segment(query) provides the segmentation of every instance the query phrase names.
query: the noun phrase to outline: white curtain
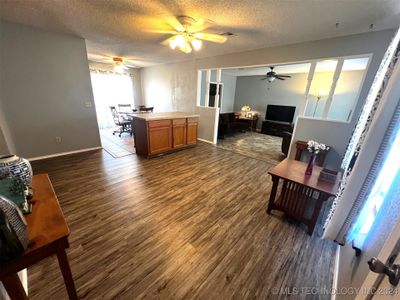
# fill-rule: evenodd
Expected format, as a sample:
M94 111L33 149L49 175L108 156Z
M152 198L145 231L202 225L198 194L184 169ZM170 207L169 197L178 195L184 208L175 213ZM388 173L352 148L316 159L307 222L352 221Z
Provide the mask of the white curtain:
M98 123L100 129L110 128L115 127L111 112L110 106L115 106L118 110L118 104L131 104L132 108L134 107L133 81L131 75L95 70L90 69L95 104Z

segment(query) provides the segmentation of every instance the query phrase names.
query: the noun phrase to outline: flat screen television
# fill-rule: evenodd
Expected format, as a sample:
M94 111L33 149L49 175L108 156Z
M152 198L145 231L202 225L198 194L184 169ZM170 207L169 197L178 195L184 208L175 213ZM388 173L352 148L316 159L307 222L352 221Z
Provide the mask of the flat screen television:
M292 123L293 121L294 116L296 108L296 107L292 106L272 105L267 105L266 115L265 119L267 120L285 122Z

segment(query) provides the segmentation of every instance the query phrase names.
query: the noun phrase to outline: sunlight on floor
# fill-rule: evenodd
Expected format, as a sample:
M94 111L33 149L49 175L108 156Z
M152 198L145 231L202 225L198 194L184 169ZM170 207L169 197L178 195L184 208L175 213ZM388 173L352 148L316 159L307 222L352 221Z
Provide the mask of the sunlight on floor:
M104 150L106 151L115 158L121 157L129 155L135 154L134 140L133 136L131 136L127 133L123 133L121 137L118 136L118 134L112 135L113 129L101 129L100 132L101 142Z

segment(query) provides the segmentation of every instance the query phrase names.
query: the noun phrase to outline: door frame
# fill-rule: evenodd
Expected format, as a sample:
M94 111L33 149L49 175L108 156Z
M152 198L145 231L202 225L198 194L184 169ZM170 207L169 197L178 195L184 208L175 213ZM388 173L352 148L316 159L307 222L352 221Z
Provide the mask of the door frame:
M387 263L390 257L394 254L398 254L400 249L400 217L399 219L393 228L387 239L385 240L384 244L377 257L381 262ZM369 271L367 276L364 281L361 287L360 291L368 291L379 287L383 280L388 280L387 276L383 274L379 274ZM372 299L374 295L369 295L366 297L365 293L359 293L356 298L356 300Z

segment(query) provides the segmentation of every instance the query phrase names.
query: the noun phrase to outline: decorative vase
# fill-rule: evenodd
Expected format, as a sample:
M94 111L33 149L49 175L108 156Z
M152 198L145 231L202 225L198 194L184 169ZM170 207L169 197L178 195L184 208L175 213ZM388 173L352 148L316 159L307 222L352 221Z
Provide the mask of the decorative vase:
M307 166L305 173L306 176L311 176L313 171L314 163L315 165L316 156L313 152L310 157L310 159Z
M28 246L29 241L28 238L28 232L27 225L26 221L18 207L11 201L0 195L0 254L1 252L0 260L0 264L12 259L24 251Z
M21 158L15 155L9 155L5 156L0 156L0 176L7 176L17 177L21 179L25 185L29 186L31 185L33 173L31 165L27 159Z

